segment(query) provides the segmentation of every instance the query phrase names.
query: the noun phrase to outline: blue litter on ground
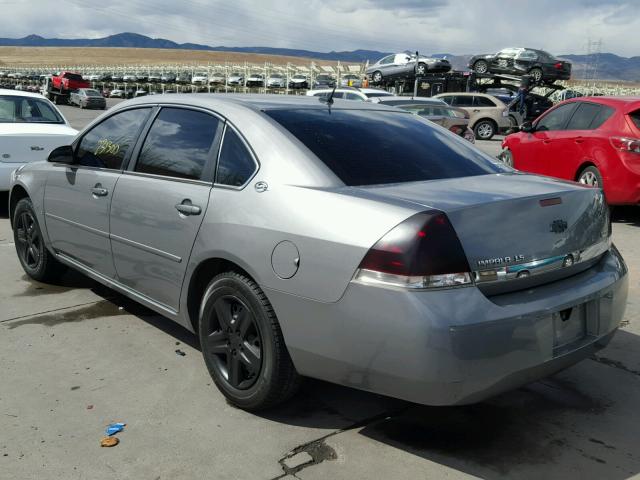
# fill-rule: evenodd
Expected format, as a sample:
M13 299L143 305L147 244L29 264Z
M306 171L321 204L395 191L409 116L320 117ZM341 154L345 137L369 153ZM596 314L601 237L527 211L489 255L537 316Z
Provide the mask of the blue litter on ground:
M126 425L125 423L121 423L117 422L119 423L113 423L108 425L105 431L106 435L110 436L120 432L123 430Z

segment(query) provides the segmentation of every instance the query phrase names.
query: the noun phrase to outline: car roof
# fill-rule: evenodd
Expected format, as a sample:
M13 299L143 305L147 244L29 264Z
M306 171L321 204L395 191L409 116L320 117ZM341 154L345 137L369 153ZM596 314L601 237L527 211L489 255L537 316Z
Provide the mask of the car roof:
M445 102L437 98L412 97L394 96L375 97L375 101L378 103L396 102L401 101L407 104L419 104L421 103L430 105L445 106L450 106Z
M620 109L626 113L634 110L640 107L640 96L585 96L581 97L577 97L566 100L560 103L584 102L584 101L601 104Z
M244 107L250 110L259 111L281 109L328 109L327 104L319 101L317 97L302 95L293 95L289 96L268 94L238 94L228 93L216 94L198 93L196 94L164 95L157 95L132 99L117 105L113 109L119 109L134 105L153 104L163 103L168 104L179 104L214 109L222 109L226 106L233 107ZM377 110L397 112L395 108L367 102L356 102L348 100L335 99L331 109L358 110Z
M19 90L4 89L0 89L0 95L22 96L26 97L39 98L44 98L40 93L23 91Z

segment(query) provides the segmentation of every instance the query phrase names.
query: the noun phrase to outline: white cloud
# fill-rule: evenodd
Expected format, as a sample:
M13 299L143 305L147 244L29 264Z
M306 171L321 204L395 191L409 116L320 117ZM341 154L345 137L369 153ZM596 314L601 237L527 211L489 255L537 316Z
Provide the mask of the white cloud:
M469 0L273 0L235 0L231 2L219 0L112 0L98 4L92 0L58 0L54 9L50 0L0 0L0 32L6 37L21 37L33 33L48 37L93 38L128 31L185 42L232 46L263 46L297 48L319 51L365 49L389 51L417 49L426 53L473 53L492 52L504 47L518 45L543 48L557 54L585 52L588 39L603 41L603 50L626 56L640 55L638 43L632 41L640 30L640 15L636 14L637 2L618 0L539 0L535 1Z

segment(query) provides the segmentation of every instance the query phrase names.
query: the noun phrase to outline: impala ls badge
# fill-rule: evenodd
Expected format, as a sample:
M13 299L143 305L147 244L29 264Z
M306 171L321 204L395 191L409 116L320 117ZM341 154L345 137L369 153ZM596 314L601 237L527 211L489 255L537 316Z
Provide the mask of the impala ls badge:
M32 146L29 148L33 151L40 151L44 150L44 148L39 146Z
M524 255L520 254L517 255L500 257L496 258L478 260L477 263L479 267L487 267L511 264L515 262L520 262L524 260Z
M566 230L568 226L567 222L561 219L558 219L553 221L550 225L550 231L557 234L562 233Z

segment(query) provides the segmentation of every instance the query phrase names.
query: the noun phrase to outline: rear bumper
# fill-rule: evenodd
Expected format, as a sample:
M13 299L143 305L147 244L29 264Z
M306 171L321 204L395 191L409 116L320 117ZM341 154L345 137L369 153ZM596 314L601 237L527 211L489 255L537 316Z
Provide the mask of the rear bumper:
M428 292L408 292L351 284L340 301L330 304L319 303L273 291L267 293L278 315L293 362L301 374L414 402L432 405L456 405L476 402L551 374L584 359L608 343L623 317L626 305L628 285L626 266L616 250L612 249L591 269L569 278L523 292L518 292L487 298L475 287ZM585 335L562 346L556 345L553 314L578 305L588 305Z

